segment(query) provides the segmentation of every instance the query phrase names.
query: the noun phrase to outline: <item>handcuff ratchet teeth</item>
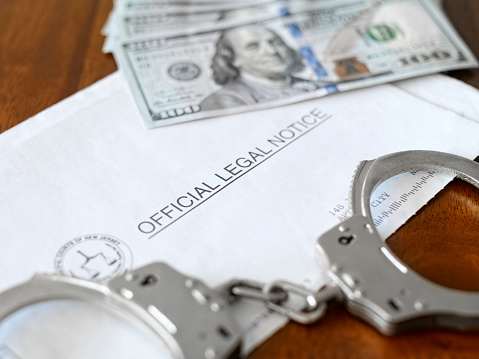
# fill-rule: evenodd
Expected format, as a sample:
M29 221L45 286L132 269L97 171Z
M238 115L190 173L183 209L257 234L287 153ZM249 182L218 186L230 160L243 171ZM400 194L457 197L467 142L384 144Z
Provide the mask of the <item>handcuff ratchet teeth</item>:
M388 335L419 328L444 327L459 329L479 329L479 294L445 288L423 278L414 272L390 251L378 234L371 215L370 202L374 189L389 178L404 172L425 170L453 174L479 188L479 163L451 154L428 151L405 151L384 156L373 160L361 162L354 177L351 189L352 216L319 237L316 246L319 262L332 281L317 293L287 282L279 281L267 285L249 280L233 280L213 290L198 280L181 274L166 264L157 262L131 271L102 284L76 278L57 275L41 274L0 294L0 322L22 308L41 302L68 299L106 304L134 316L155 332L167 345L174 358L234 359L240 357L242 334L230 310L232 304L237 298L244 297L263 301L269 309L304 324L315 322L323 316L329 301L342 301L348 310Z
M361 162L354 177L351 189L351 204L352 216L319 237L316 248L320 258L319 262L332 280L333 284L340 288L344 302L349 311L368 322L385 334L389 335L420 328L443 327L458 329L479 329L479 293L460 291L440 286L420 276L413 271L391 252L379 235L374 225L370 207L372 193L381 183L401 173L415 171L431 171L451 174L474 185L479 188L479 164L475 162L455 155L431 151L405 151L380 157L375 160Z

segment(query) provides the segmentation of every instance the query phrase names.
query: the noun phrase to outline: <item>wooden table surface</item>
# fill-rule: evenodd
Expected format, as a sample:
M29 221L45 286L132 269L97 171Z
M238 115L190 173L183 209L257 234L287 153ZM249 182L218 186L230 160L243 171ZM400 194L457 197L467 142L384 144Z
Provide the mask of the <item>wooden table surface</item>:
M103 38L100 32L112 7L112 0L0 0L0 133L10 128L81 89L114 72L117 68L112 56L101 53ZM273 358L449 358L479 358L479 333L467 333L448 330L430 330L394 337L386 337L378 333L368 325L350 315L340 305L329 309L321 323L308 327L291 323L252 353L252 359ZM461 181L454 181L387 241L402 259L426 277L443 284L467 290L479 290L479 245L475 234L479 228L479 190ZM444 8L457 30L475 54L479 58L479 0L444 0ZM455 71L448 74L479 88L479 69L463 71Z

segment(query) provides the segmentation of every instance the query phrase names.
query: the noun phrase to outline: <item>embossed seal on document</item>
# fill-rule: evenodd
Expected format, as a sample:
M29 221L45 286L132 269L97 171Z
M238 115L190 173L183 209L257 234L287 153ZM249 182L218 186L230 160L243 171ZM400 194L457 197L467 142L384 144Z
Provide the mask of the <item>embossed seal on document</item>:
M91 234L78 237L66 243L58 252L55 258L55 266L57 271L61 274L101 282L112 278L126 271L131 269L133 256L130 250L124 242L112 236L103 234Z

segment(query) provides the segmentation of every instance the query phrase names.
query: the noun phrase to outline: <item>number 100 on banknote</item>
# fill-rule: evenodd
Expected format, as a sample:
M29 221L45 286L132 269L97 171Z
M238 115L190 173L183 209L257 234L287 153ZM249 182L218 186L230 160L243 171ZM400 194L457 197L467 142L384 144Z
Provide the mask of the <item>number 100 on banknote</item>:
M257 14L196 29L194 25L188 26L188 31L165 35L155 33L143 38L124 40L116 44L115 55L125 75L146 127L150 128L286 105L324 96L329 94L432 73L477 66L477 61L440 10L427 0L359 0L331 2L310 1L301 6L295 5L294 11L283 5L275 16Z

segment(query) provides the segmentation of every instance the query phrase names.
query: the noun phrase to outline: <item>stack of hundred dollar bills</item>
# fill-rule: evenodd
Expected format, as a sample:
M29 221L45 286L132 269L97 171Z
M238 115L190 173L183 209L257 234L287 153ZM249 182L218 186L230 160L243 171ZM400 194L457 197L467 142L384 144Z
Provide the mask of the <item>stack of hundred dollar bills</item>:
M224 0L117 0L104 30L106 37L104 52L112 52L125 79L128 83L147 128L151 128L195 120L277 107L324 96L334 93L417 76L450 70L477 67L477 60L456 32L436 0L244 0L240 1Z

